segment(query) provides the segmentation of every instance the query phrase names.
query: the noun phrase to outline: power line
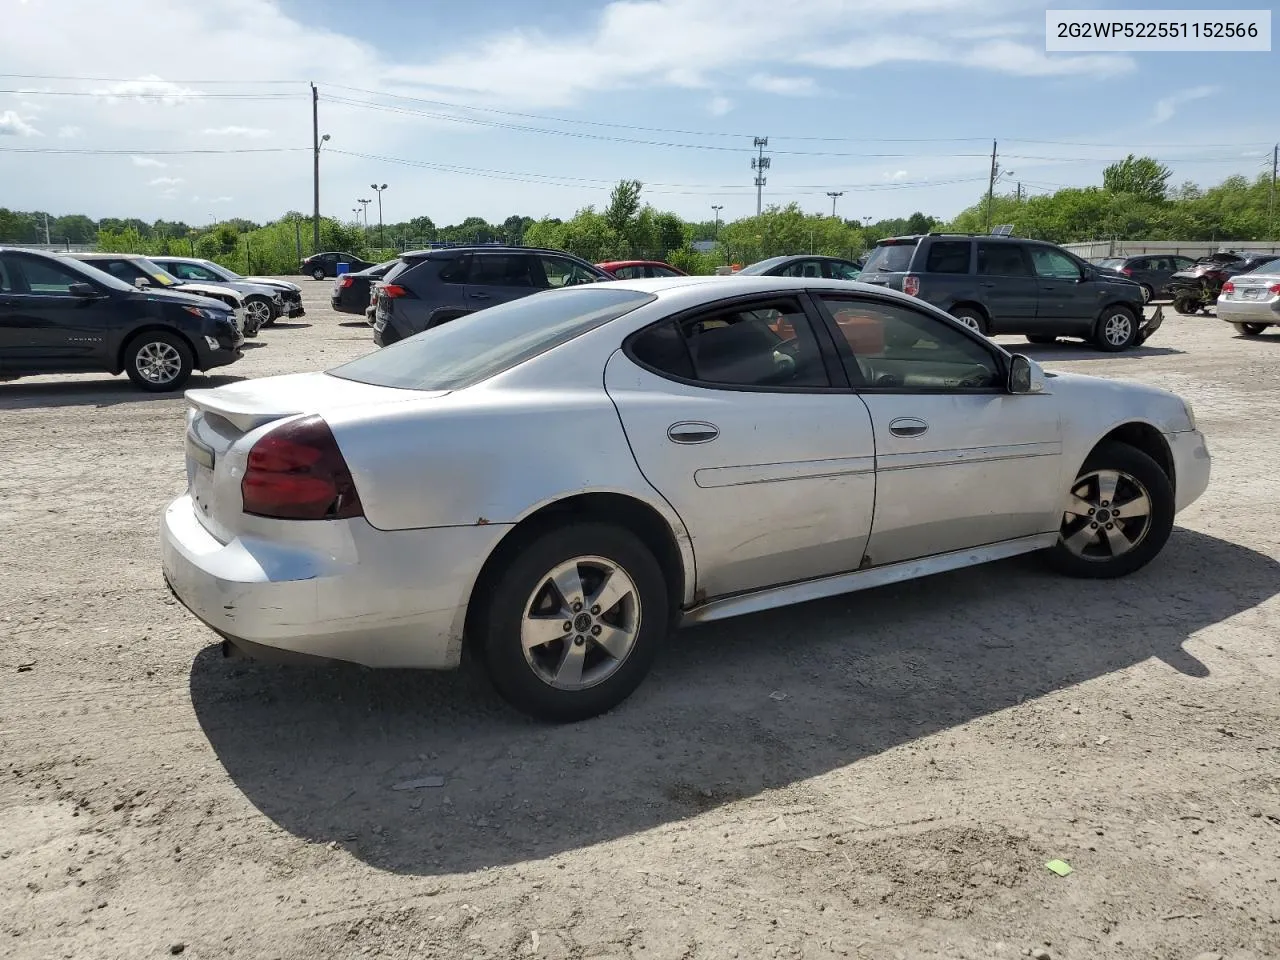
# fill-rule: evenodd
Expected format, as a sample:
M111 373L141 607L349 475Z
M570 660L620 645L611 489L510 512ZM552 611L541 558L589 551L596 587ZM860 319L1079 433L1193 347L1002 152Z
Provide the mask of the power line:
M101 99L184 100L280 100L299 99L306 94L281 93L277 94L227 93L210 93L181 89L170 92L88 91L59 91L12 88L0 90L0 94L10 94L24 96L50 96L89 97Z
M0 152L23 154L58 154L120 156L138 155L143 156L192 155L211 154L253 154L299 152L310 148L305 147L222 148L160 149L113 149L40 147L34 148L0 147Z

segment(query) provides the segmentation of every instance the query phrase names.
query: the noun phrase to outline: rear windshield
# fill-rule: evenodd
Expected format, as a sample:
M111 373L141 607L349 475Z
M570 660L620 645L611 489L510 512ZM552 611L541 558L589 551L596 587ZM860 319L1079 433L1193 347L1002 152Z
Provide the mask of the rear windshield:
M1116 259L1104 259L1098 262L1098 266L1109 269L1117 269L1124 266L1127 261L1121 258Z
M429 391L461 389L499 374L656 299L653 294L610 287L590 286L542 292L484 310L425 331L326 372L336 377L379 386Z
M407 270L423 261L421 260L412 260L400 259L392 264L382 278L386 282L390 282Z
M909 267L916 245L916 241L909 241L877 245L870 253L863 267L863 273L882 273L905 272Z

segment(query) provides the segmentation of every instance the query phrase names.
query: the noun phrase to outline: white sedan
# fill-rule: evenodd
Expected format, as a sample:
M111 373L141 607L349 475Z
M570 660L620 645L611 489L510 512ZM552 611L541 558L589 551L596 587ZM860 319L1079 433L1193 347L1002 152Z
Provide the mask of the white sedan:
M267 657L342 659L373 667L452 668L471 643L504 697L535 716L566 722L615 707L637 687L671 629L1034 552L1071 577L1117 577L1142 568L1163 549L1176 514L1206 490L1211 461L1189 405L1173 394L1136 384L1043 371L917 299L849 281L741 276L625 281L545 292L468 316L325 372L266 378L188 394L187 492L168 506L162 522L163 573L179 599L224 639L224 651Z

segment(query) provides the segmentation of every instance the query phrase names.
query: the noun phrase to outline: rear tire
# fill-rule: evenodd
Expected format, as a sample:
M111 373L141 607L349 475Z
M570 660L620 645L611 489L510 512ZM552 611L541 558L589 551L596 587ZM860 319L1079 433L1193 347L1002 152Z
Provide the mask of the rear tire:
M324 269L320 267L318 267L312 270L312 278L318 281L324 280L326 276Z
M988 334L988 325L985 316L979 311L973 308L965 307L957 307L950 311L951 315L960 322L985 336Z
M135 385L147 392L167 392L180 390L189 378L193 369L193 355L190 347L180 336L162 331L151 331L138 334L126 347L124 354L124 364L126 372Z
M608 523L578 522L532 535L509 553L507 559L474 593L472 622L489 676L499 693L513 706L537 718L555 722L575 722L604 713L629 697L646 675L670 625L667 584L656 558L632 532ZM575 599L574 584L582 588Z
M1101 445L1087 458L1067 496L1058 543L1044 554L1045 560L1055 571L1074 578L1105 579L1125 576L1139 570L1158 555L1171 533L1175 509L1174 489L1167 475L1150 456L1127 444L1112 442Z
M1233 326L1240 335L1250 337L1262 335L1267 328L1269 324L1261 323L1233 323Z
M1154 298L1154 291L1149 285L1141 284L1140 286L1144 304L1149 304Z
M1056 343L1057 337L1050 335L1027 335L1026 339L1030 344L1044 345Z
M1198 301L1192 298L1186 297L1174 298L1173 305L1176 312L1183 315L1193 315L1199 312L1200 307Z
M1096 325L1093 340L1096 347L1104 352L1117 352L1125 350L1135 345L1139 334L1139 322L1133 311L1126 307L1110 307L1105 310Z

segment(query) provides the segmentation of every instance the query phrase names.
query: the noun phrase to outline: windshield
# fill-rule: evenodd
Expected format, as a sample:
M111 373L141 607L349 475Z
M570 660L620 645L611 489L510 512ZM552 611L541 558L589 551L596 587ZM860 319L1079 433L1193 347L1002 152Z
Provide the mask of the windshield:
M240 280L244 279L242 276L212 261L206 260L200 260L200 264L224 280Z
M1250 271L1251 273L1262 274L1280 274L1280 258L1276 258L1259 264Z
M375 352L326 371L332 376L374 385L427 391L460 389L488 379L656 299L652 294L612 287L591 285L539 293L485 310L424 331Z
M863 267L862 272L867 274L881 272L905 272L909 267L916 245L915 240L903 243L878 244L870 253L866 262Z
M738 275L760 275L765 273L769 270L787 261L790 258L781 256L760 261L750 265L738 271Z
M183 283L151 260L140 257L133 261L135 265L145 273L157 284L163 286L171 286Z

